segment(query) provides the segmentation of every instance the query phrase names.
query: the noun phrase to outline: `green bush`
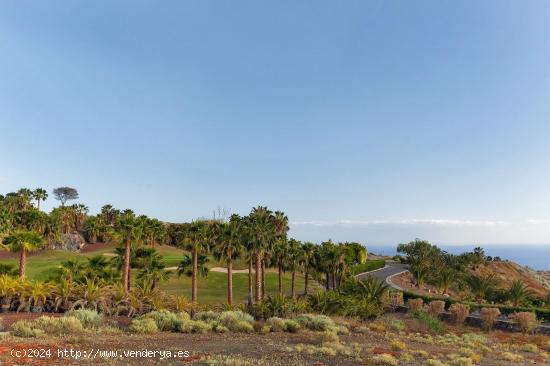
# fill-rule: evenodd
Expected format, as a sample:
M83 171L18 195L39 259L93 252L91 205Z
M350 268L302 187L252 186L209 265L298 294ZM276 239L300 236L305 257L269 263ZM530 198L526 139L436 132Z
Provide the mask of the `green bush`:
M285 320L281 318L277 317L272 317L268 319L267 318L266 324L271 327L270 328L272 332L279 332L284 331L285 327Z
M20 320L12 324L11 329L11 334L18 337L33 338L42 336L44 333L42 330L34 328L31 321L24 320Z
M442 323L438 318L433 316L429 314L423 310L419 310L414 313L414 317L420 321L424 324L430 329L435 332L440 333L444 331L444 327Z
M284 327L285 331L289 332L290 333L296 333L300 329L300 325L297 321L291 320L286 320L285 323Z
M133 320L129 327L129 330L134 333L143 334L150 334L159 332L159 330L156 323L154 319L150 318L140 318Z
M42 316L31 322L33 328L39 329L43 331L44 333L54 335L61 335L78 333L83 331L83 327L81 322L76 318L71 316L63 317L56 317Z
M140 317L140 319L152 319L156 324L158 329L162 331L177 331L180 323L186 321L190 320L190 316L185 312L174 313L167 310L159 310L151 312Z
M184 320L180 322L179 321L177 331L183 333L206 333L214 328L209 324L203 321L197 320Z
M77 310L72 310L64 314L66 315L64 316L73 317L79 320L84 328L95 328L100 326L103 322L104 318L103 314L99 313L95 310L83 309L79 309Z
M216 322L219 320L220 314L216 312L209 310L211 311L202 311L195 314L194 319L194 320L198 320L203 321L209 323Z
M232 325L231 329L230 327L229 329L234 332L241 333L250 333L254 332L254 328L252 324L249 322L242 320Z
M315 331L325 331L334 328L335 324L333 320L329 317L325 315L306 314L302 314L292 319L297 322L303 327Z
M237 332L241 332L244 327L246 327L239 323L248 323L251 329L253 330L253 326L254 318L249 314L238 310L236 311L226 311L221 313L219 317L219 323L224 326L228 328L229 330Z
M382 268L385 266L385 260L381 259L376 259L378 260L368 260L367 262L354 266L351 270L353 275L357 274L371 271Z

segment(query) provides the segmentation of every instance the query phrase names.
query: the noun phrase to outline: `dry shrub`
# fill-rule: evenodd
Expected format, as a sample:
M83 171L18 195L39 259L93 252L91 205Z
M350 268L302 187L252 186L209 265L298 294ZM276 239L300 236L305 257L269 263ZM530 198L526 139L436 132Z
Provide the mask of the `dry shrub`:
M491 330L494 325L497 319L500 315L501 314L499 309L495 308L482 308L480 312L480 315L482 323L482 327L487 330Z
M465 321L469 314L470 310L470 309L469 305L468 305L456 303L450 306L449 309L451 321L457 325L462 325Z
M394 310L400 307L404 306L404 304L403 293L399 291L392 291L390 292L389 293L389 306Z
M419 310L422 309L424 304L422 299L418 298L420 299L409 299L407 302L409 308L409 312L413 314Z
M527 312L518 312L510 315L509 318L510 320L514 321L522 332L527 333L534 331L538 325L535 313Z
M436 317L445 310L445 302L440 300L435 300L433 301L432 301L428 304L427 309L428 313Z

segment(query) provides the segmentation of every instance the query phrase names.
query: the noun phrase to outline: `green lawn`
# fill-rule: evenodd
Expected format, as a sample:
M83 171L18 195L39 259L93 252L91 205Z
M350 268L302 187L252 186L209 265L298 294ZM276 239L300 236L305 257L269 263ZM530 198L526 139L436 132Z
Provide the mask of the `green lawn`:
M27 278L34 280L47 280L59 265L64 261L71 259L83 259L94 256L113 253L114 246L103 246L98 250L85 253L79 253L60 250L52 250L44 251L27 258ZM210 272L207 278L199 278L198 289L199 302L211 304L225 302L226 296L227 274L218 272ZM170 294L181 294L191 297L191 278L184 276L179 277L174 273L166 283L162 284L161 288ZM162 256L167 267L176 267L182 259L184 252L180 249L168 246L160 246L156 248ZM248 274L233 274L234 296L236 301L243 302L247 300L248 282ZM267 272L266 277L266 294L276 294L278 288L277 273ZM302 274L296 274L296 293L302 293L304 286L304 279ZM291 273L285 273L283 280L283 285L286 293L290 294ZM234 265L235 270L248 268L246 260L237 260ZM207 267L224 267L225 265L211 257ZM18 259L0 260L0 263L11 264L18 268ZM312 289L315 282L310 281Z

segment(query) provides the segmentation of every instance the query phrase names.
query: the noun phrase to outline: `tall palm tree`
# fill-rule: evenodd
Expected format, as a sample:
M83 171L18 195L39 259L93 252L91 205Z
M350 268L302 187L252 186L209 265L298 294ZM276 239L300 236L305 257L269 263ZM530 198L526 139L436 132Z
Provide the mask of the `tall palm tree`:
M273 251L271 259L272 260L272 264L276 266L278 270L278 291L281 296L283 293L283 286L282 279L284 270L288 267L288 243L286 238L278 238L273 247Z
M217 245L215 246L213 251L214 257L218 260L224 260L227 268L227 301L230 306L233 301L233 291L232 268L233 260L237 258L242 248L243 241L242 228L243 224L239 215L234 214L230 218L229 222L225 223L219 223L218 228Z
M273 223L273 231L271 239L267 244L267 245L264 249L264 255L263 255L261 272L262 276L262 300L265 296L266 280L266 264L270 261L270 257L273 253L275 243L279 240L286 240L287 236L287 233L289 229L288 218L282 211L275 211L271 216Z
M130 286L130 282L131 268L130 264L131 256L131 247L133 244L137 244L142 241L143 230L133 213L128 212L128 213L121 215L116 222L114 228L115 234L124 247L124 254L123 277L122 275L124 289L126 294L129 292Z
M260 271L263 254L273 237L273 221L271 215L271 211L266 208L268 207L259 206L252 209L250 216L251 221L250 223L251 227L250 227L253 238L252 242L253 246L255 261L255 279L256 283L255 288L255 302L260 303L262 299L262 284Z
M288 266L291 273L291 297L294 298L296 297L295 284L295 276L298 269L303 259L303 254L300 241L293 239L289 239L288 258Z
M304 295L308 295L309 275L310 269L313 265L315 254L317 250L317 246L313 243L309 242L305 242L302 246L303 258L303 263L305 280L304 285Z
M40 210L40 205L41 201L45 201L48 197L48 194L46 190L42 188L37 188L33 191L32 195L35 200L36 200L37 204L37 209Z
M192 252L192 302L196 304L197 298L197 276L199 268L198 267L198 259L200 252L208 248L207 237L208 231L207 222L204 220L196 220L185 226L183 231L179 233L178 244L184 248Z
M5 239L5 248L14 252L20 252L19 269L19 278L25 278L27 253L42 249L46 245L46 241L40 235L33 231L27 230L18 230Z
M30 189L26 188L22 188L17 191L18 196L22 199L21 200L23 207L23 209L26 210L32 207L31 200L33 196L33 192Z

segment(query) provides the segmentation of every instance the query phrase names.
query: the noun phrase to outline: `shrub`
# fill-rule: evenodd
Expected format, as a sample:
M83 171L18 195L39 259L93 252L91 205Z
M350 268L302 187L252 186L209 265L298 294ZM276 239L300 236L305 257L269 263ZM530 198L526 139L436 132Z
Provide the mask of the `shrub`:
M140 318L133 320L129 327L129 330L134 333L143 334L150 334L159 332L159 330L156 323L154 319L150 318Z
M194 317L194 320L198 320L203 321L208 323L212 322L216 322L219 320L220 314L213 311L200 311L202 312L197 312Z
M339 343L340 340L337 334L331 331L326 331L322 333L321 338L321 343Z
M520 355L515 354L510 352L505 352L501 354L502 359L507 361L514 362L521 362L523 359L524 358Z
M177 331L179 328L181 323L190 320L190 316L185 312L174 313L167 310L158 310L146 314L140 317L140 319L152 319L156 324L158 329L162 331Z
M28 338L33 337L41 337L44 333L42 330L34 328L32 322L25 320L20 320L12 324L11 329L11 334L18 337L24 337Z
M494 325L496 321L500 314L501 314L499 309L495 308L482 308L480 312L480 315L482 323L482 327L487 330L491 330Z
M395 351L399 351L403 350L407 348L406 344L398 340L393 340L390 344L392 350Z
M56 335L72 334L82 332L83 328L82 323L76 318L71 316L63 317L56 317L42 316L31 322L32 327L38 329L42 330L44 333Z
M450 316L451 321L457 325L462 325L465 321L469 314L470 310L469 305L459 304L461 303L454 303L456 304L452 304L449 308Z
M427 309L428 313L433 316L438 317L440 313L442 313L445 309L445 302L440 300L433 300L428 304Z
M77 310L72 310L66 313L65 312L65 316L73 317L79 320L84 328L95 328L100 326L103 322L104 318L103 314L96 312L98 311L87 309L79 309Z
M245 328L254 330L252 324L254 322L254 318L249 314L243 312L239 310L237 311L225 311L220 314L219 319L220 324L226 327L232 331L240 332ZM250 327L247 327L238 323L248 323Z
M467 357L459 357L450 361L450 365L455 366L474 366L473 360L471 358Z
M285 323L284 327L285 331L292 333L296 333L300 329L300 325L297 321L291 320L287 320Z
M378 332L385 332L387 328L385 324L378 322L373 322L368 325L368 329L371 331Z
M183 333L206 333L214 328L209 324L203 321L197 320L182 320L177 323L177 331ZM219 326L224 326L220 324Z
M538 348L537 345L528 343L527 344L523 344L520 348L520 350L525 352L536 353L538 352Z
M243 333L250 333L254 332L254 330L253 325L249 322L243 320L236 323L231 327L229 329L234 332Z
M427 366L446 366L445 363L442 362L438 360L434 359L428 359L424 364Z
M372 358L372 362L376 365L382 365L395 366L399 365L399 361L393 356L389 354L379 354L381 355L377 355Z
M509 315L509 319L515 322L518 326L520 330L525 333L531 332L535 330L538 324L535 314L530 312L519 312Z
M429 314L422 310L418 310L414 315L414 317L424 324L430 329L435 332L440 333L444 330L444 327L440 320L436 317Z
M217 324L212 327L212 331L214 331L216 333L226 333L230 330L228 328L222 325L218 324Z
M277 317L270 317L266 322L266 324L271 327L270 328L272 332L279 332L284 331L285 325L285 320L281 318Z
M405 329L405 325L403 321L395 319L391 321L390 326L393 330L397 331L401 331Z
M302 314L292 319L297 322L303 327L315 331L325 331L334 328L335 324L333 320L329 317L325 315Z
M418 299L409 299L407 302L407 304L409 308L409 312L413 314L417 312L418 310L422 309L424 304L422 299L420 298L416 298Z

